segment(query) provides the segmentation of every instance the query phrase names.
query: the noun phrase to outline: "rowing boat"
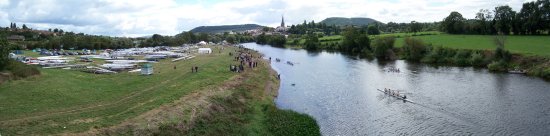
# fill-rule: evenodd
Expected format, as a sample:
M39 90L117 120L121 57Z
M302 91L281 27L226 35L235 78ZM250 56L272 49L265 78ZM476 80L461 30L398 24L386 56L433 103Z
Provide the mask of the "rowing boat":
M414 102L408 99L409 98L404 98L399 96L391 95L388 93L387 93L380 89L376 89L379 91L383 93L396 98L401 100L411 102L411 103Z

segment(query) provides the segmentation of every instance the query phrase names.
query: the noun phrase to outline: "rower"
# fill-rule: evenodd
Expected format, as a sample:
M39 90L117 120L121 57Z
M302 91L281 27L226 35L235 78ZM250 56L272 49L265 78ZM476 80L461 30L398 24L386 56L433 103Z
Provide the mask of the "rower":
M405 94L403 97L403 99L406 99L407 98Z

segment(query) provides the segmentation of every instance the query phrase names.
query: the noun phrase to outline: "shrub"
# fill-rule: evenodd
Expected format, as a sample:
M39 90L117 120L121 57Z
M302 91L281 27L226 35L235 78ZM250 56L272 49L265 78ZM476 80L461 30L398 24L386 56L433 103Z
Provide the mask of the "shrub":
M470 50L459 50L455 55L453 59L454 63L455 64L459 66L468 66L470 63L469 58L470 60L471 52Z
M267 114L267 120L268 128L271 133L275 135L288 136L319 136L320 134L319 127L314 119L308 115L298 113L293 111L287 110L279 110L275 108L277 107L271 106L264 106L264 110Z
M20 78L24 78L35 75L39 75L40 73L40 71L34 66L26 65L26 64L15 61L9 61L7 68L7 70L12 72L14 76Z
M309 50L314 50L318 49L319 44L320 44L317 36L315 35L310 34L306 39L305 43L304 44L306 49Z
M501 48L497 48L495 51L494 56L494 60L497 61L502 60L506 62L509 62L510 61L512 57L511 53L507 50L505 50Z
M390 36L387 36L383 37L379 37L374 40L374 55L378 58L388 60L395 56L391 56L394 55L393 48L395 40L395 38Z
M476 67L481 67L487 65L484 62L483 56L478 52L474 52L476 53L472 53L471 56L470 60L470 64Z
M502 72L507 71L507 64L508 66L507 62L506 62L502 60L498 61L494 61L488 65L488 69L491 71L500 71Z
M425 45L422 40L414 38L407 37L406 39L405 37L405 43L403 47L404 55L405 59L415 61L419 61L423 58L427 51L427 47Z

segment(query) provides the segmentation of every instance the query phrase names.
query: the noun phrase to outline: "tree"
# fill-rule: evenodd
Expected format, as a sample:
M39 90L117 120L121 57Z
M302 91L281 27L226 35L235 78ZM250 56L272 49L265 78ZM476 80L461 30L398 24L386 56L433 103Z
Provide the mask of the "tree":
M517 15L517 19L516 23L520 23L520 31L518 31L522 34L536 34L538 29L540 29L539 22L542 21L541 18L540 11L536 3L534 2L528 2L523 4L522 8L518 14Z
M422 40L414 38L408 37L406 38L405 39L405 43L403 47L404 53L407 60L418 61L423 58L427 51L427 48Z
M511 60L511 53L509 51L505 50L506 36L501 33L500 33L494 37L493 40L495 44L497 47L495 51L495 56L494 54L495 60L504 60L502 61L507 62Z
M383 37L378 37L374 40L373 44L374 48L374 55L379 59L385 60L389 60L393 59L394 55L393 48L395 40L395 38L390 36L385 36Z
M478 30L475 30L480 34L489 34L491 30L490 20L492 20L493 19L491 11L487 9L479 9L481 10L477 13L476 14L476 21L478 28Z
M208 38L208 34L206 33L200 33L199 36L198 40L201 41L209 42Z
M12 46L7 42L5 38L0 38L0 54L3 54L1 55L0 56L0 70L4 70L7 66L9 64L10 58L9 59L8 55L10 51Z
M358 45L356 42L356 40L360 34L359 33L357 29L354 27L351 26L347 27L343 33L342 49L347 52L354 52L354 49L359 46Z
M24 30L28 30L29 28L24 24L23 23L22 29Z
M263 33L261 34L256 37L256 43L259 44L267 44L267 38L265 34L266 33Z
M236 39L235 35L228 35L225 40L227 40L225 41L231 44L235 44L236 43Z
M442 30L448 33L453 34L460 34L464 32L464 24L465 20L462 15L458 12L454 11L455 12L451 12L449 16L444 19L442 23Z
M496 22L495 26L494 26L497 31L501 32L506 35L509 35L512 27L513 20L515 16L516 12L512 10L512 8L508 6L498 6L500 7L496 7L494 11L495 15L494 14L494 19Z
M411 21L410 26L410 32L416 33L421 31L422 29L422 24L419 23L415 21Z
M367 33L370 35L379 35L380 34L380 30L374 25L369 25L367 28Z
M549 35L550 35L550 0L537 0L536 5L540 8L539 10L540 14L539 16L541 20L538 23L539 28L543 30L546 30Z
M368 35L366 34L360 34L360 35L356 40L357 43L359 48L359 51L364 52L368 51L372 51L372 49L370 45L370 39Z
M304 44L306 49L309 50L317 50L318 46L319 46L319 42L318 37L314 34L308 34L308 35Z

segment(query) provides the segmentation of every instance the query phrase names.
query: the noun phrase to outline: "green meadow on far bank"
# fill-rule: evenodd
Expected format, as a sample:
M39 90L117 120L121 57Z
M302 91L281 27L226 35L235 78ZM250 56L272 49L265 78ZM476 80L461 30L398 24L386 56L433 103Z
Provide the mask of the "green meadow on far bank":
M496 46L493 39L494 36L490 35L458 35L441 34L437 35L416 36L414 37L422 40L426 43L431 44L435 46L439 46L451 48L462 49L487 50L494 50ZM546 35L538 36L506 36L505 49L509 50L513 53L517 53L527 55L537 55L541 56L550 57L550 36ZM404 43L404 38L397 38L395 45L397 47L402 47Z
M123 72L115 74L99 75L70 70L54 69L40 69L41 75L19 80L9 81L0 85L0 135L41 135L82 133L86 135L121 134L140 134L144 135L161 134L169 127L165 126L171 122L185 122L187 130L179 128L174 131L167 131L176 134L224 134L219 132L233 130L231 134L253 133L250 131L258 131L263 134L277 135L277 131L271 131L266 127L281 120L290 124L307 123L306 128L288 125L297 129L289 132L295 132L299 129L305 129L311 132L320 131L311 117L293 112L279 116L270 122L272 113L284 112L275 108L271 95L265 94L251 95L255 91L263 91L264 87L262 83L266 83L270 75L266 72L269 67L261 67L255 72L250 71L247 75L253 77L249 80L258 84L246 85L247 81L233 85L241 88L229 88L224 86L237 81L246 79L243 75L229 71L229 65L237 64L228 53L237 49L232 47L221 52L205 55L200 55L190 60L172 62L168 59L154 64L154 74L150 76L142 76L136 73ZM239 107L246 111L255 111L240 117L241 112L223 112L204 105L215 103L232 106L234 99L240 100L240 95L249 96L245 107ZM152 111L180 100L183 98L188 98L181 102L184 107L170 108L161 112L171 116L163 117L149 117L154 115L146 114ZM215 115L225 115L219 117L239 118L235 120L228 120L221 125L210 117L202 115L203 111ZM207 129L197 125L201 120L215 124ZM306 122L284 121L287 118L306 118ZM199 73L192 73L190 68L194 66L199 66ZM110 128L119 125L123 127L124 131L111 130ZM274 111L262 110L262 106L276 109ZM127 123L137 118L138 124ZM154 122L140 118L155 118ZM259 124L263 128L256 128L252 123ZM221 88L225 88L228 90L210 91ZM218 101L225 98L229 101ZM231 94L239 92L239 96ZM149 126L149 123L158 125ZM248 87L256 85L253 89Z
M457 49L489 50L494 50L496 46L493 39L494 35L458 35L444 34L440 32L433 31L429 32L420 32L415 34L411 33L397 33L383 34L375 36L370 36L371 42L374 38L382 36L391 36L396 37L395 43L395 47L403 47L405 37L412 37L420 39L426 43L434 46L438 46ZM515 35L506 36L505 49L510 50L511 52L530 56L534 55L546 57L550 57L550 36L546 35L533 36ZM335 35L331 36L325 36L318 39L322 47L327 47L323 44L340 43L343 37L340 35ZM299 39L298 44L294 44L296 39L291 39L287 41L287 47L294 48L299 48L305 41L305 39Z

